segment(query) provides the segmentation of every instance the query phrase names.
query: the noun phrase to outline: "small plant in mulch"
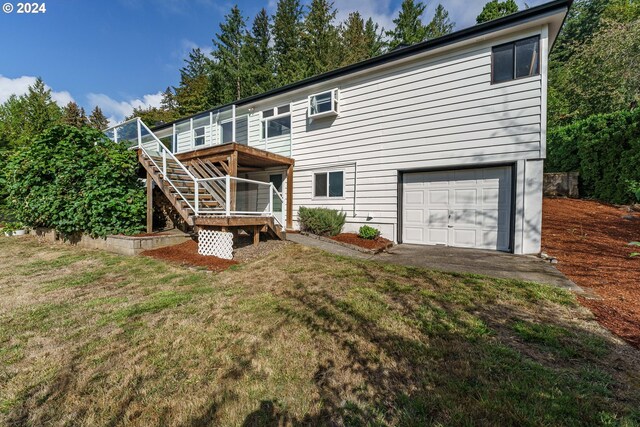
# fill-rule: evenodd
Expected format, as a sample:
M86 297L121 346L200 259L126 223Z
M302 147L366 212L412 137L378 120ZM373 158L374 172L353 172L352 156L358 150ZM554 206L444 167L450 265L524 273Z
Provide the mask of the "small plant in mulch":
M640 241L632 241L634 242L630 242L629 245L632 246L640 247ZM633 252L628 256L633 257L640 257L640 252Z
M358 234L359 237L368 240L373 240L377 239L380 235L381 234L380 230L377 229L373 227L366 225L364 225L360 227Z

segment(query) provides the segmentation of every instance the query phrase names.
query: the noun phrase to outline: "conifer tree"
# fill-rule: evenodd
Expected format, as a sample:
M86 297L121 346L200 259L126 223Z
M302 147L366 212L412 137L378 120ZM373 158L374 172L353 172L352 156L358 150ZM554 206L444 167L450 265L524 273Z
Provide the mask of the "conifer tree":
M397 18L393 20L395 27L392 31L388 31L386 34L390 39L388 48L393 49L401 45L411 45L423 41L426 36L426 28L423 24L421 18L426 6L422 2L418 1L417 3L412 0L403 0L399 14Z
M340 30L341 38L342 60L340 65L345 66L369 58L369 46L365 29L365 23L359 12L353 12L348 15L346 20L341 26Z
M246 38L246 26L245 19L237 5L232 7L231 12L225 16L225 21L220 24L220 32L216 34L216 38L213 41L215 49L213 55L217 63L216 71L224 83L223 90L223 97L226 102L230 102L242 98L248 90L244 87L247 79L246 75L248 70L244 58L243 51Z
M273 44L273 48L276 72L276 85L284 85L299 80L304 76L305 65L304 63L305 59L302 53L303 15L303 10L299 0L279 0L277 6L277 10L273 20L272 34L274 39Z
M485 4L481 13L477 16L476 21L478 24L492 20L518 12L518 6L515 0L506 0L502 1L496 0L492 0Z
M162 96L161 105L162 109L175 113L177 110L177 102L175 97L175 93L169 85L164 91Z
M316 75L336 68L340 62L340 57L339 47L340 43L339 36L339 32L333 22L337 12L330 0L312 0L309 7L309 11L304 21L303 54L306 66L305 77Z
M51 90L46 88L45 84L41 78L37 78L36 82L28 88L28 92L24 97L24 106L25 120L24 135L28 137L35 136L54 124L59 122L62 115L61 110L51 97Z
M88 121L84 109L80 107L76 102L70 101L63 109L62 122L68 125L80 128L87 125Z
M426 39L431 39L443 36L452 32L455 25L455 23L450 20L448 11L441 5L443 4L438 4L435 10L434 16L426 28Z
M92 111L92 112L88 119L89 125L94 128L98 130L104 130L109 126L109 122L107 118L103 113L100 107L96 106Z
M246 32L246 47L244 51L246 59L245 59L248 69L248 76L247 89L248 95L251 95L263 92L273 88L274 74L274 68L271 45L270 20L267 10L263 8L255 17L252 26L251 31Z
M209 80L210 66L211 62L199 48L191 50L187 59L185 59L185 66L180 69L180 85L175 90L175 100L177 104L178 114L182 116L196 113L207 109L211 103L211 96Z
M385 45L383 38L384 29L379 29L379 25L374 22L372 18L368 18L365 25L365 35L366 41L368 48L368 56L373 57L377 56L383 53Z

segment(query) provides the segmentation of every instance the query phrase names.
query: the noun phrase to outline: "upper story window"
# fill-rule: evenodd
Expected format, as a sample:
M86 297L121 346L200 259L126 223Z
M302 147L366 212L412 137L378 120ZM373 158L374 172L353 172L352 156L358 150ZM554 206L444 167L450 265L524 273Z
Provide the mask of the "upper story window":
M492 83L498 83L531 76L538 75L540 71L540 40L539 36L532 37L501 45L492 48Z
M279 106L271 109L262 111L262 116L263 120L262 127L262 139L289 135L291 132L291 124L290 105L285 105Z
M204 127L200 127L193 129L194 135L194 145L197 146L204 145L205 143L205 127L203 126Z
M338 89L335 89L309 96L308 101L308 118L315 118L333 115L337 115L339 111L338 96Z

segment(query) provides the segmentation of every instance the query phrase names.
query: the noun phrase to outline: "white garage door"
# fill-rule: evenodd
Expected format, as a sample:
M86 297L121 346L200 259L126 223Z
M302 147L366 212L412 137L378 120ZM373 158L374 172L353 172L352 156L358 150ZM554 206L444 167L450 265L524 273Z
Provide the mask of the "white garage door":
M502 250L509 250L511 207L511 167L495 167L493 168L469 169L405 174L403 184L403 243L441 245Z

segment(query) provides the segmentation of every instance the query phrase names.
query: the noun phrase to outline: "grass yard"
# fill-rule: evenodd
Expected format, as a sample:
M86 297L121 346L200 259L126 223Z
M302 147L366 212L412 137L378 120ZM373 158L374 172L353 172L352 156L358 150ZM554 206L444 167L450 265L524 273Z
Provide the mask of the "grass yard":
M0 425L211 425L234 426L285 425L628 425L640 424L640 353L603 330L569 293L547 286L461 274L446 274L342 258L296 245L285 245L281 252L217 273L189 269L142 257L135 258L38 243L31 238L0 238Z

